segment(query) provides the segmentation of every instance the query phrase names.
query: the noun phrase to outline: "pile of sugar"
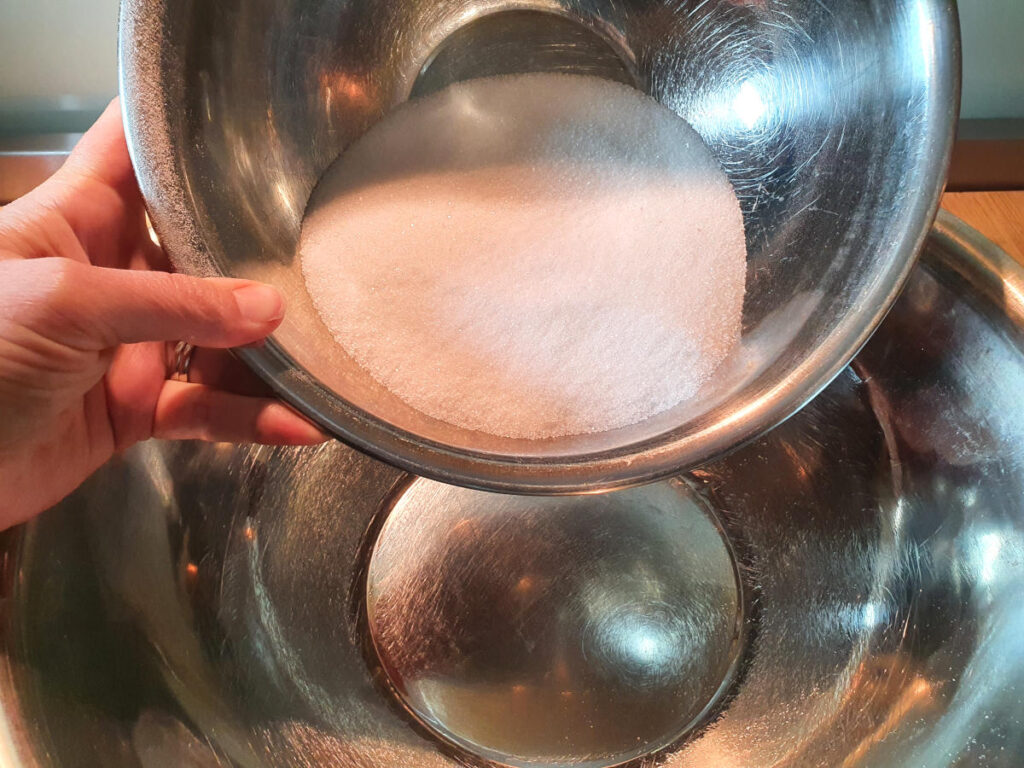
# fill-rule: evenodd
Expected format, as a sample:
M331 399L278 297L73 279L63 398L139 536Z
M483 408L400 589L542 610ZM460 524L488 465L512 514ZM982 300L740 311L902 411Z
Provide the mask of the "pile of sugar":
M744 228L738 203L728 179L699 136L683 120L637 90L601 79L573 75L533 74L467 81L397 109L346 150L322 177L309 202L301 234L300 251L306 286L323 321L350 356L395 395L425 414L457 426L507 437L544 438L602 431L637 423L693 397L739 342L746 269Z

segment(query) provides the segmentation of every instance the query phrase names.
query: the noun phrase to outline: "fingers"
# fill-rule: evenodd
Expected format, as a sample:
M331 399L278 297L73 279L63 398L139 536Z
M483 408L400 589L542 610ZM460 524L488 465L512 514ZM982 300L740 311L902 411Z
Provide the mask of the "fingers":
M278 326L284 314L284 302L275 288L256 282L223 278L199 278L162 272L100 268L64 259L47 258L13 262L0 262L0 299L5 293L18 300L24 309L16 319L56 341L75 348L96 350L145 341L183 340L198 346L215 347L241 346L261 340Z
M239 359L228 351L205 348L196 348L193 352L189 375L189 381L248 396L259 397L274 397L274 391L246 365Z
M153 436L160 439L195 439L241 443L252 442L273 445L312 445L326 441L326 436L305 419L278 401L268 398L254 398L228 393L198 384L168 381L164 385L156 406L153 425Z
M119 99L115 98L89 130L81 138L62 169L62 173L84 175L115 189L120 189L127 185L134 185L134 174L127 146L120 107Z
M0 248L5 240L11 241L7 249L24 258L54 255L105 266L127 267L141 259L159 253L150 241L145 224L144 205L132 168L118 104L116 99L80 141L61 169L39 187L12 204L0 219Z

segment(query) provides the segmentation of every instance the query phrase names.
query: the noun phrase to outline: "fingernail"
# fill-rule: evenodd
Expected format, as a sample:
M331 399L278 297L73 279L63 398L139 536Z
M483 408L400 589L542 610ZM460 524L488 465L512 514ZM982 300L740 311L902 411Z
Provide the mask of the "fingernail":
M283 317L284 311L283 301L277 290L269 286L260 284L252 284L234 290L233 293L242 316L249 321L257 323L267 323L279 320Z

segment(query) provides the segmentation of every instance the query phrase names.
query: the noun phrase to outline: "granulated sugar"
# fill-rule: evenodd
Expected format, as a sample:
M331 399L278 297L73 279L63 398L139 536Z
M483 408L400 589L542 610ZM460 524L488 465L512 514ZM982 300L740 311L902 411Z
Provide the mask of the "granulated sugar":
M680 118L634 89L601 79L569 75L533 74L468 81L397 109L346 150L321 179L307 210L300 241L303 272L314 305L340 345L378 381L414 408L450 424L506 437L543 438L601 431L637 423L692 397L738 344L746 270L745 238L741 213L731 185L699 136Z

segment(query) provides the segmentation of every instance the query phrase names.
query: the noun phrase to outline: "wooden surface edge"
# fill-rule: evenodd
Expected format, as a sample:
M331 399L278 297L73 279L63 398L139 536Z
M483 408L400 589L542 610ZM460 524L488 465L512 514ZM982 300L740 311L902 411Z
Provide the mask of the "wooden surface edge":
M1024 265L1024 190L1010 192L970 192L948 193L943 197L942 207L968 224L994 242Z

